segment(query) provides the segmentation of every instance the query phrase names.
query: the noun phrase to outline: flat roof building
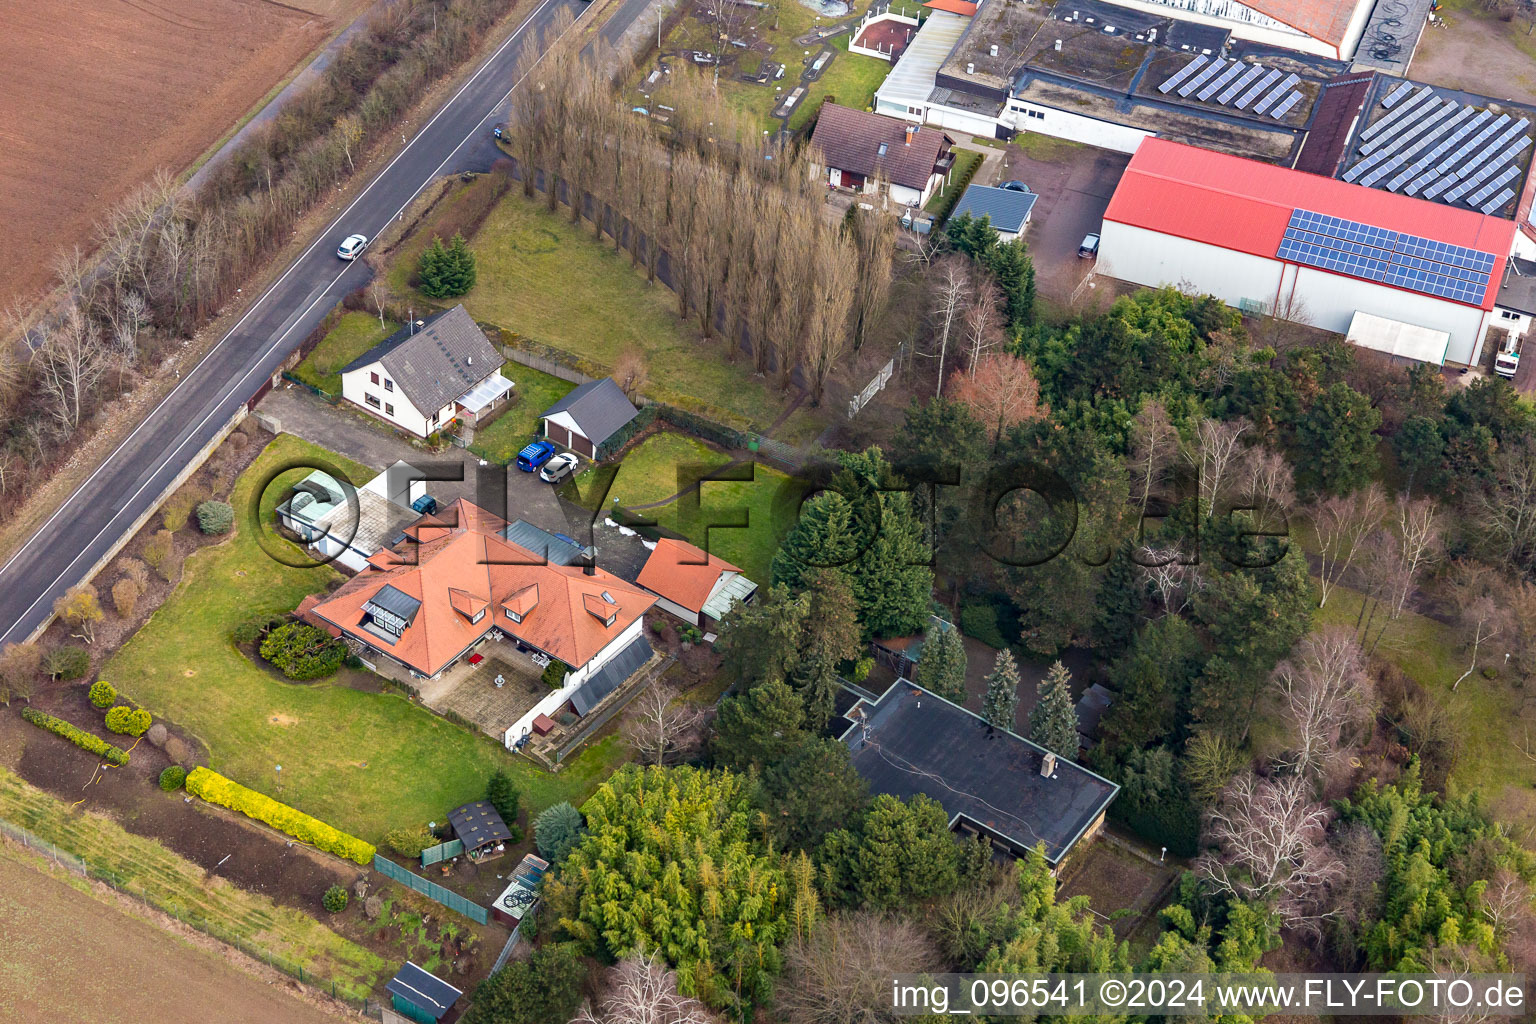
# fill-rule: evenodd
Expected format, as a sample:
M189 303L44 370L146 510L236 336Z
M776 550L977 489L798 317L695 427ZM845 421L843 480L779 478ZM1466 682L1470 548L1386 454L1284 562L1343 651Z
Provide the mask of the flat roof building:
M904 679L898 679L876 702L861 698L845 715L852 724L842 735L854 766L875 793L887 793L905 800L921 792L942 804L952 828L989 837L995 849L1019 857L1042 845L1048 865L1055 871L1075 847L1096 833L1120 786L1007 730L991 727L979 716Z

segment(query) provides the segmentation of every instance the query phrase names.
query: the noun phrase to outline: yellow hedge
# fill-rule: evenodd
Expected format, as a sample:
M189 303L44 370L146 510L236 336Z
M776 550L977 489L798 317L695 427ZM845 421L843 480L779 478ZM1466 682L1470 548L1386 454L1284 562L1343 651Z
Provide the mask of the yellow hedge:
M185 785L187 791L205 800L237 811L271 826L317 848L354 861L363 866L372 865L376 850L374 846L256 791L250 789L204 767L198 767L186 776Z

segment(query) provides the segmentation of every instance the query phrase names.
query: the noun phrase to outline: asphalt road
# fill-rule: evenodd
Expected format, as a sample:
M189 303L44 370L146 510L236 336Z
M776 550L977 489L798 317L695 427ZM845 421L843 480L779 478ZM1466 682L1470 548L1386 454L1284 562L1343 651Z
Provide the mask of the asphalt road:
M55 598L77 583L154 502L179 471L204 446L332 308L348 293L367 283L372 273L364 263L341 263L334 254L341 240L353 232L375 237L428 183L444 174L488 168L497 153L488 132L503 115L523 45L534 44L561 6L580 16L588 6L581 0L545 0L497 49L258 300L170 394L0 570L0 643L23 641L49 619Z

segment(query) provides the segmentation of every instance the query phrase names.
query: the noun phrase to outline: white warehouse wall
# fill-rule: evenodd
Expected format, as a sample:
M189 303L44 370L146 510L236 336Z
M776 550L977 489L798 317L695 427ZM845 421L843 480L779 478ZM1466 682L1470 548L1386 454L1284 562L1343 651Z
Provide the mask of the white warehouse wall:
M1016 98L1010 100L1004 116L1012 126L1021 132L1030 132L1069 140L1100 148L1128 154L1134 154L1142 140L1155 133L1149 130L1103 120L1054 107L1045 106ZM1028 116L1031 111L1040 116Z
M1481 309L1307 267L1295 267L1275 260L1176 237L1107 220L1102 227L1098 273L1149 286L1187 286L1199 292L1212 294L1233 307L1260 301L1267 308L1287 309L1293 302L1305 311L1307 323L1344 335L1356 310L1448 333L1450 338L1446 361L1473 365L1478 360L1487 316Z

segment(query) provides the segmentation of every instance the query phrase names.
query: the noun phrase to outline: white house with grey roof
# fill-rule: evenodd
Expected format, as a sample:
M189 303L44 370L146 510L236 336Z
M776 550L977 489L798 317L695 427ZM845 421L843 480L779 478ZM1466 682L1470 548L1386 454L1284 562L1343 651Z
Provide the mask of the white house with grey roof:
M515 385L500 374L501 355L461 304L401 329L342 369L342 398L395 426L424 439L457 418L473 424L503 404Z

